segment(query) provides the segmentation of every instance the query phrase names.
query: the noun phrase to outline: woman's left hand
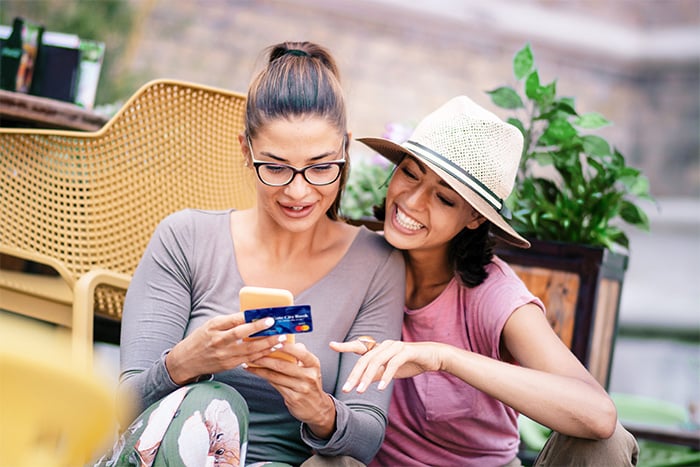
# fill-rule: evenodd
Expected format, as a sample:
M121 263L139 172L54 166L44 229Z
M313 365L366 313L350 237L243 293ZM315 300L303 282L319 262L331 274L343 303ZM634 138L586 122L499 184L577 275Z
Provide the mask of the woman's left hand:
M264 357L254 361L255 366L248 366L247 371L266 379L282 396L288 409L293 416L307 425L315 435L321 438L329 438L335 429L335 422L336 416L335 405L330 395L323 390L322 379L319 359L301 343L285 344L280 351L293 356L297 361L296 363L277 358Z
M373 381L379 381L378 389L384 390L394 378L408 378L429 371L436 371L441 370L442 358L441 350L445 348L444 344L429 342L410 343L401 341L388 340L376 345L367 346L367 343L357 340L341 343L331 341L330 346L333 350L340 352L352 352L362 355L351 372L342 389L347 393L357 386L357 392L361 393L365 391Z

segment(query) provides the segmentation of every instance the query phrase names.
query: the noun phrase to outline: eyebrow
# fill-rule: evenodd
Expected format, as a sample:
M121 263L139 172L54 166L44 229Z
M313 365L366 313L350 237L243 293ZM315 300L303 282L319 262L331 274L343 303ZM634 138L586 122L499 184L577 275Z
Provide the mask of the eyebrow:
M265 151L261 151L257 153L262 156L268 157L279 163L284 163L289 164L289 160L284 158ZM339 151L328 151L319 155L311 157L304 161L314 163L320 160L330 156L334 155ZM344 137L340 147L340 151L341 153L346 141ZM252 142L250 142L251 147L252 149Z
M428 169L426 165L413 156L409 156L409 159L415 162L423 174L426 174ZM441 178L440 179L439 184L453 191L455 191L454 189Z
M272 159L277 162L289 164L289 160L279 156L270 153L265 151L257 152L262 156L268 157ZM330 151L320 155L314 156L305 160L308 162L312 162L312 163L330 156L334 155L335 151Z

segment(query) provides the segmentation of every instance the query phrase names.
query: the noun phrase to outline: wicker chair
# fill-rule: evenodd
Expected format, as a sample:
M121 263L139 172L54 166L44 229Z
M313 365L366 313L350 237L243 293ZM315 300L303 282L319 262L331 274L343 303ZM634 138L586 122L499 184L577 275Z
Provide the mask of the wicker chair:
M158 222L171 213L189 207L206 209L247 208L255 203L253 171L245 168L237 137L244 125L245 95L176 81L156 80L144 86L97 132L0 128L0 230L0 252L6 264L13 258L49 266L57 275L33 274L25 271L0 270L0 308L71 328L74 356L89 366L92 360L93 313L119 320L126 288L149 239Z

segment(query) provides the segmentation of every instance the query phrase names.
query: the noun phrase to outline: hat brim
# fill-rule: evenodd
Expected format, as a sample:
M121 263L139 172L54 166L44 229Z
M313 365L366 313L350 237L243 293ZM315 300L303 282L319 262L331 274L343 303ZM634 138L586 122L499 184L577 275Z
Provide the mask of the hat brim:
M515 246L523 248L529 248L531 243L517 233L507 222L487 201L461 181L418 153L404 147L388 139L371 137L356 139L397 165L405 155L412 156L431 169L464 199L477 211L493 224L492 232L506 242Z

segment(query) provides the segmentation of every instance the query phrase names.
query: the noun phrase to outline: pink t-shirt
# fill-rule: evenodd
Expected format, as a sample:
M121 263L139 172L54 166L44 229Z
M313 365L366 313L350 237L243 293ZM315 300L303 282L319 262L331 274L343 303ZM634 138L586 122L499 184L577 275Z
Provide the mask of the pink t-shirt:
M412 378L395 381L385 442L370 466L503 466L517 455L519 442L516 411L457 378L445 372L427 372ZM544 310L542 302L532 295L508 265L495 256L493 262L487 266L488 278L482 285L469 289L455 277L439 297L425 307L415 310L405 309L402 339L406 341L429 341L442 342L500 360L499 343L504 324L516 308L528 303L535 303Z

